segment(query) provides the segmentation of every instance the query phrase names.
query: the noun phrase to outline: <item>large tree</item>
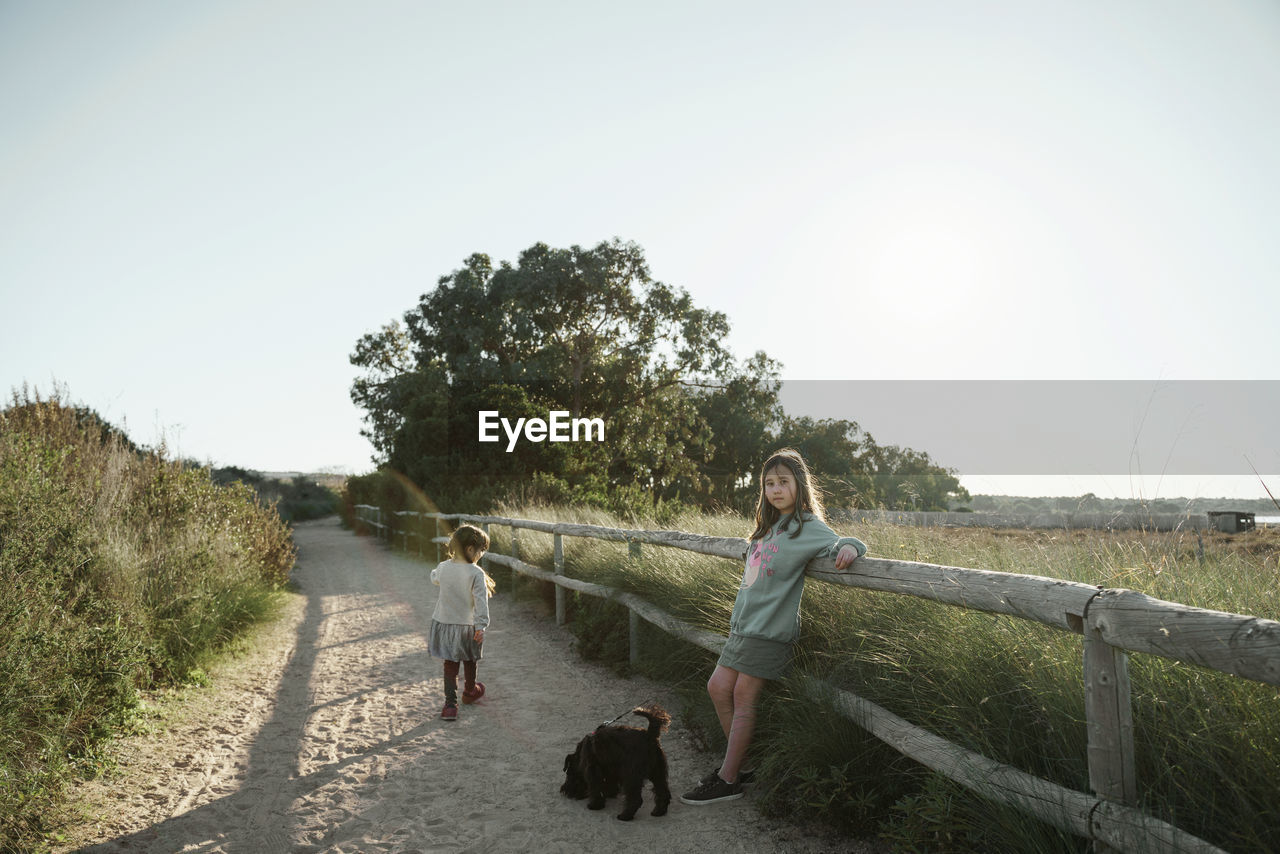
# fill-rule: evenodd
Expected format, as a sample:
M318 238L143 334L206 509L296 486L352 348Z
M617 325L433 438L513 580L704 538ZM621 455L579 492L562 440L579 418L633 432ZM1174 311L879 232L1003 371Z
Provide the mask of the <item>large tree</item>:
M535 483L604 490L633 487L658 500L703 485L705 478L696 463L711 435L689 389L716 383L733 362L721 343L729 329L724 314L695 307L687 293L652 279L640 246L616 240L588 248L555 249L539 243L522 252L517 263L494 266L487 255L473 254L460 269L445 276L398 322L361 338L351 359L366 372L353 384L352 399L366 410L366 432L385 463L409 476L431 494L459 499L469 491L480 501L485 493ZM480 410L498 410L505 419L545 417L553 410L567 410L571 417L602 418L606 426L605 442L562 444L521 442L509 453L506 440L491 445L477 442L477 415Z
M514 265L476 253L443 278L404 317L360 338L350 360L364 371L352 385L351 398L365 410L365 430L381 464L408 479L442 507L479 510L504 497L602 504L625 510L669 499L750 510L758 491L757 468L770 451L785 446L797 447L823 479L831 506L943 509L950 498L967 497L953 474L919 452L878 444L853 421L787 417L779 403L780 365L760 351L739 365L721 344L730 330L724 314L696 307L686 292L652 279L640 246L614 239L591 248L558 249L539 243L522 252ZM501 431L497 442L478 442L479 412L494 409L505 419L547 419L552 411L566 411L570 418L600 418L605 424L604 442L509 441Z

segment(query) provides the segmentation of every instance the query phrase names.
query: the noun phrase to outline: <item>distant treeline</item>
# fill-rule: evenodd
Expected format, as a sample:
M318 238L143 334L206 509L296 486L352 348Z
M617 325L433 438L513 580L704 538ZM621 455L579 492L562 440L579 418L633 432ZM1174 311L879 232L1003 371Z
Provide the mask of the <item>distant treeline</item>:
M1175 514L1201 514L1211 511L1230 511L1251 512L1261 515L1280 515L1280 511L1270 499L1184 498L1155 499L1148 501L1141 501L1130 498L1101 498L1091 493L1076 497L1035 497L992 495L975 495L963 506L976 512L1009 514L1077 513Z
M781 365L761 350L741 361L724 346L730 327L725 314L695 306L686 292L652 279L641 247L615 239L590 248L554 249L540 242L522 252L515 266L475 253L402 316L358 340L350 361L363 371L351 387L352 400L365 411L365 430L377 453L376 462L393 477L404 477L423 499L457 511L481 511L504 499L599 506L624 515L684 507L746 509L755 494L757 470L769 452L785 445L799 449L822 477L832 503L848 506L941 511L969 497L953 471L935 463L926 452L878 443L854 421L790 416L779 403ZM851 318L823 316L820 306L780 297L776 315L752 319L763 343L776 337L845 336L852 329ZM552 441L550 422L557 418L604 428L568 441ZM481 412L488 412L495 441L481 441ZM856 336L851 336L848 356L858 358ZM495 426L505 418L511 431Z
M281 519L287 522L296 522L319 518L335 514L339 511L341 500L339 492L319 480L319 476L302 473L287 478L271 477L259 472L236 467L220 467L211 470L211 478L217 484L243 483L254 490L262 504L275 507Z

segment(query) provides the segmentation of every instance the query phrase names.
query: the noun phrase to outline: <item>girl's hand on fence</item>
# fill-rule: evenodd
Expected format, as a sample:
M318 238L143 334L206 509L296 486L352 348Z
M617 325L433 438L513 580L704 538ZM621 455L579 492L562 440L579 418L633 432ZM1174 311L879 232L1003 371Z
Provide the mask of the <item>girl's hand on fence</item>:
M858 556L856 548L850 545L845 545L839 551L835 559L835 569L842 570L851 565Z
M484 631L486 630L480 629L475 630L473 638L475 643L482 643L484 636Z

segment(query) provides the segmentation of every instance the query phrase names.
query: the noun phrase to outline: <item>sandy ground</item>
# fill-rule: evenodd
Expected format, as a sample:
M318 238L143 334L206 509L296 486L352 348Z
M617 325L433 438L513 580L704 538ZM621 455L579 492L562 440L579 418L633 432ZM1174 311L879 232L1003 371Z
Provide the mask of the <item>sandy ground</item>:
M120 742L121 772L81 786L74 807L80 816L57 851L112 852L526 852L633 851L770 852L862 851L858 843L818 838L762 819L747 799L701 808L674 802L666 817L651 817L652 789L634 822L618 822L619 799L600 812L560 795L563 756L592 727L646 701L658 701L675 713L679 703L665 687L641 678L625 679L577 658L569 635L529 605L496 596L480 674L488 695L450 724L439 719L444 691L439 663L427 656L425 638L436 596L424 563L396 555L369 538L356 538L331 519L297 526L299 596L281 620L257 634L252 651L216 670L213 688L194 690L180 703L171 703L159 731ZM717 764L719 758L700 752L677 721L663 738L676 795Z

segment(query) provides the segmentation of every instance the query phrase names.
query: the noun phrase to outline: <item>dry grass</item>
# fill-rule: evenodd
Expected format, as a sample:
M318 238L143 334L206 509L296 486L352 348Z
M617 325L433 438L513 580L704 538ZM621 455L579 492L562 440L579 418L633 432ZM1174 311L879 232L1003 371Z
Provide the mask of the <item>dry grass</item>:
M798 668L852 690L955 742L1067 787L1088 791L1080 639L1037 624L905 597L809 582L805 596ZM1280 761L1280 706L1277 688L1137 653L1130 662L1142 808L1228 850L1280 850L1280 789L1274 785L1274 769ZM785 683L764 705L756 752L764 774L762 805L767 809L816 816L858 834L879 833L905 850L1078 851L1084 844L1017 814L993 808L909 762L823 708L795 699ZM1280 531L1261 530L1240 535L1087 531L1018 531L966 528L905 528L883 523L836 530L863 538L874 556L1030 574L1130 589L1193 606L1280 619ZM566 538L567 574L636 592L689 622L724 633L741 571L732 561L646 546L641 561L628 560L624 544ZM497 515L621 527L669 528L719 536L745 536L751 527L741 516L688 513L663 523L620 521L600 512L545 506L501 507ZM589 648L625 661L626 612L584 602L574 630L592 639ZM711 744L719 737L700 689L710 664L663 648L670 680L691 685L689 716L703 716ZM521 531L521 553L528 562L551 567L551 536ZM509 529L494 527L494 549L509 550ZM689 666L708 668L693 680Z

